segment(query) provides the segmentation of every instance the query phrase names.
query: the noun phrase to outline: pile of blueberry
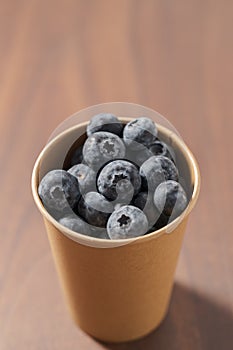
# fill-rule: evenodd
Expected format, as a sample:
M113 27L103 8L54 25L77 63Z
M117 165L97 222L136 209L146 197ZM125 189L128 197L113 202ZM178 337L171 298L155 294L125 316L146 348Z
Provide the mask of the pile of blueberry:
M186 193L179 182L179 174L175 162L174 152L169 146L158 138L158 133L155 123L147 117L137 118L124 125L113 114L103 113L93 117L87 127L87 138L83 145L73 151L70 161L70 167L67 171L63 169L52 170L43 177L39 185L38 192L44 206L49 213L63 225L76 232L94 237L108 239L121 239L135 237L158 230L181 214L188 204Z

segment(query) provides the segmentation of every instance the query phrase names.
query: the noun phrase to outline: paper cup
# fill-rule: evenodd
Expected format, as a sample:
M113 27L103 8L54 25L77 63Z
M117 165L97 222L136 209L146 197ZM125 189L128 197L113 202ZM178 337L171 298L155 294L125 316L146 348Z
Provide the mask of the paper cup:
M102 341L113 342L129 341L146 335L158 326L164 318L168 308L173 282L174 274L188 217L196 202L200 187L200 178L198 166L192 154L180 137L166 127L158 125L160 137L174 148L178 167L182 170L181 177L184 181L189 198L189 204L183 213L168 225L157 231L134 239L114 240L105 240L91 237L76 233L62 226L45 210L38 195L38 185L40 180L48 171L61 167L71 145L81 136L80 143L84 141L87 121L71 127L59 134L49 142L40 154L35 164L32 176L32 190L34 199L39 210L43 216L56 267L70 313L75 322L84 331ZM128 115L132 117L137 116L136 112ZM107 109L105 105L101 105L103 111ZM149 113L151 110L141 107ZM126 104L131 112L130 104ZM126 118L121 119L126 122Z

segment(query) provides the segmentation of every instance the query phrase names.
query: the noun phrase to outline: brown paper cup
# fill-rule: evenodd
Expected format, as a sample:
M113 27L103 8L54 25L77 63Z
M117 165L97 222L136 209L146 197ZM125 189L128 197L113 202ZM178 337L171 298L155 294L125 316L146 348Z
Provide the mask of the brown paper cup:
M71 316L79 327L89 334L103 341L114 342L129 341L146 335L158 326L164 318L168 308L173 282L174 274L188 217L197 199L200 186L200 177L197 164L192 154L185 144L176 134L162 126L158 126L160 137L174 147L178 166L182 171L181 177L185 179L186 187L190 200L189 204L181 216L162 229L134 239L117 240L104 240L83 235L74 232L64 227L49 215L42 205L37 191L39 182L43 175L53 169L63 167L61 162L71 145L79 136L85 134L86 122L75 126L63 132L50 142L42 151L35 164L32 177L32 190L35 202L43 216L59 278Z

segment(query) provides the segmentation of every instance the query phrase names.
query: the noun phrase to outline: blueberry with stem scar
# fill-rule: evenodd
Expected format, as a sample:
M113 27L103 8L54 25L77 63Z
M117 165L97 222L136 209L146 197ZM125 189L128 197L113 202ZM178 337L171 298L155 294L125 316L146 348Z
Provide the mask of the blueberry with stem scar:
M75 177L64 170L56 169L49 172L43 177L39 185L38 189L38 193L43 203L43 204L50 214L56 217L72 211L77 204L80 197L79 185L77 180Z
M125 160L116 160L106 164L100 172L98 177L97 182L98 191L111 201L117 200L118 203L129 203L134 195L137 194L140 189L141 185L141 179L137 167L133 164Z
M146 217L144 213L140 209L130 205L126 205L115 211L111 215L108 220L107 225L107 231L110 239L121 239L137 237L143 235L147 232L148 228L148 222Z
M84 144L83 149L83 156L85 161L89 166L95 170L97 170L105 163L111 160L118 158L124 158L125 154L125 147L123 142L118 136L108 132L97 132L88 137Z

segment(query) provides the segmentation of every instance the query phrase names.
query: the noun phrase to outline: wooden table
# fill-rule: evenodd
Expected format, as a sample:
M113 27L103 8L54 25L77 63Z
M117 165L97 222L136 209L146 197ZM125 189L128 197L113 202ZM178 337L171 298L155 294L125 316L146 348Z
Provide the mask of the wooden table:
M232 114L233 48L232 41L233 27L232 22L233 2L225 0L132 1L38 0L10 0L1 2L0 35L1 72L0 99L1 164L0 299L0 350L24 349L43 350L127 349L231 350L233 345L233 241L232 222L233 184L232 139L233 123ZM34 161L55 127L72 113L86 106L109 101L128 101L146 105L157 110L168 118L177 128L198 159L202 176L202 188L198 205L192 213L176 273L174 289L167 318L158 330L141 340L132 343L115 345L97 342L74 326L65 308L42 220L33 202L30 190L30 178Z

